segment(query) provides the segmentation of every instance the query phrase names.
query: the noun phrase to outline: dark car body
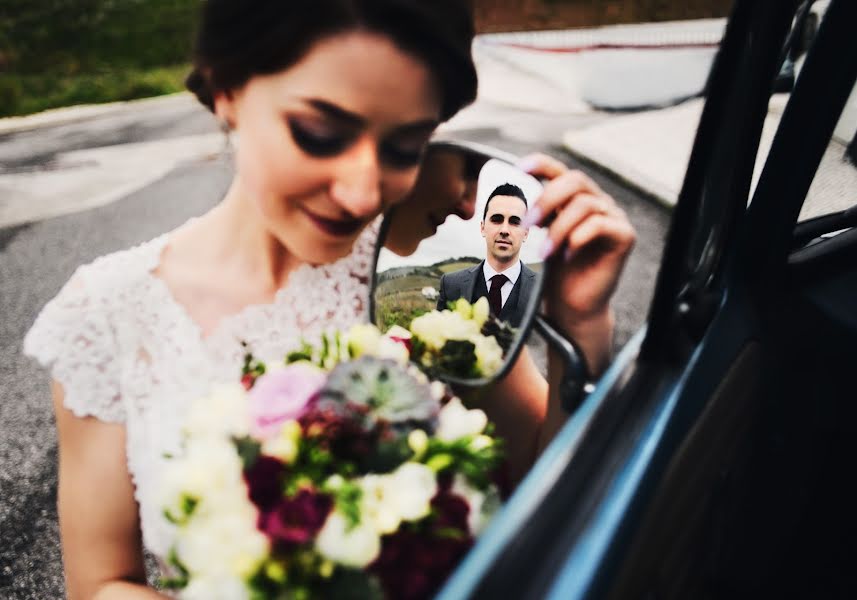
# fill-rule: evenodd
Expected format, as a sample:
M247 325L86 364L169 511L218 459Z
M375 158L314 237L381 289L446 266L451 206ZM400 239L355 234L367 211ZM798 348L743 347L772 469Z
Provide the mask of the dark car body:
M754 167L770 95L801 3L784 0L736 0L709 82L706 103L674 216L647 325L624 350L538 461L495 522L440 593L441 598L857 598L857 496L851 483L857 449L857 285L857 220L849 209L797 224L798 216L828 142L857 77L857 1L831 0L793 90L750 202Z

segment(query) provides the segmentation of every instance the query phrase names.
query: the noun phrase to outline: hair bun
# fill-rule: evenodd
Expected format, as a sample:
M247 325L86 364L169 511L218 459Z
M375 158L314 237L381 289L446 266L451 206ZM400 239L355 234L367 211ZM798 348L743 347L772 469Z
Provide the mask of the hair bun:
M209 109L213 113L215 109L214 106L214 98L207 79L200 70L199 68L194 68L187 76L185 80L185 85L189 91L193 93L201 103Z

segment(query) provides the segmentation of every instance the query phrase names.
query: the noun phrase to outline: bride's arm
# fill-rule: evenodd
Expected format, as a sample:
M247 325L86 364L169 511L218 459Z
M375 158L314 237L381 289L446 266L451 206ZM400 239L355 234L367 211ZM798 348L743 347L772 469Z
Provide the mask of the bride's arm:
M55 381L52 387L59 445L58 510L68 597L72 600L143 599L165 598L146 585L137 503L134 498L132 481L127 467L125 448L125 428L122 424L107 423L91 417L77 417L63 405L63 387Z

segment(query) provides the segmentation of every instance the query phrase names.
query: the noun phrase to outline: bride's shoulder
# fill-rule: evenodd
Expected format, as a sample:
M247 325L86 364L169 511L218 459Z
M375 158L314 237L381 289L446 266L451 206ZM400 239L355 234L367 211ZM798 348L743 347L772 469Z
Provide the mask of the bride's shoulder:
M64 288L62 293L66 291L84 293L94 298L109 299L123 296L128 293L134 293L151 280L151 273L157 267L160 256L166 243L166 234L135 246L100 256L92 261L78 267Z

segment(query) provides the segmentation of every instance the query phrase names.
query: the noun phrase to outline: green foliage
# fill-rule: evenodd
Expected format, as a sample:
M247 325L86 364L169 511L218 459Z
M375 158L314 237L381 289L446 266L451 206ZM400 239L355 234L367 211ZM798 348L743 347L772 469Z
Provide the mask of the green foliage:
M501 440L494 438L493 443L487 446L474 448L473 441L476 436L468 436L452 442L448 442L435 438L430 439L425 453L421 456L420 461L439 473L452 469L457 473L464 475L475 488L485 490L491 483L491 476L500 464L503 458L503 445ZM491 435L490 426L485 433Z
M167 564L171 566L177 574L173 577L161 577L158 583L161 588L172 590L182 589L188 585L190 573L182 563L178 557L176 550L172 547L167 557Z
M126 100L181 91L191 57L192 41L200 0L3 0L0 4L0 116L29 113L72 104Z
M17 74L0 71L0 117L35 113L48 109L85 103L97 103L129 100L184 91L184 79L190 69L186 64L152 69L108 69L95 72L72 75L57 73Z
M243 470L246 470L253 466L261 454L261 444L256 440L248 436L238 438L233 438L233 442L236 448L236 450L242 461Z

